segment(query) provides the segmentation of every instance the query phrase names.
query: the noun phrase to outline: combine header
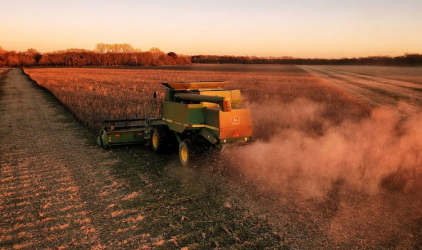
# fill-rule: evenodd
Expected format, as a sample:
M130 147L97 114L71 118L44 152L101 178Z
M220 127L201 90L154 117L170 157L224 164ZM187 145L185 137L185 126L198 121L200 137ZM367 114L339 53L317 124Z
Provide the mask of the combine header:
M252 131L252 123L250 111L242 103L240 90L222 89L227 82L175 82L171 83L162 83L166 88L164 103L157 100L154 92L154 99L157 105L151 109L159 108L160 113L157 117L140 119L120 120L108 120L103 122L103 127L98 138L98 144L104 148L116 145L122 145L144 143L150 143L152 151L160 153L169 151L178 144L180 161L184 166L189 165L200 148L209 147L221 148L234 143L247 142L251 141Z

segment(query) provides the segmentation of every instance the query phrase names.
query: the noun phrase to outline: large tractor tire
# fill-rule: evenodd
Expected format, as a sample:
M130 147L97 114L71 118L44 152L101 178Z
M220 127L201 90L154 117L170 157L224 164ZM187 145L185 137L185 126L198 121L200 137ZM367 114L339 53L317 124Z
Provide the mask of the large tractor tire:
M151 140L151 148L153 152L160 153L168 152L169 150L169 132L170 132L167 126L165 125L158 125L152 129Z
M191 166L195 157L195 146L191 140L189 139L184 139L179 145L179 155L180 161L183 166Z

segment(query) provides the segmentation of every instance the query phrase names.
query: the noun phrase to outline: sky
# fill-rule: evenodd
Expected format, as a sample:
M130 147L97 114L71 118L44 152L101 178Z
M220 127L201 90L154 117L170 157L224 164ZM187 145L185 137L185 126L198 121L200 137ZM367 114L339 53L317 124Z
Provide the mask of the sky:
M6 50L24 51L31 47L43 53L72 48L94 50L96 43L129 43L134 47L145 51L155 46L166 52L174 51L178 54L191 55L243 55L264 57L271 56L287 56L311 58L332 58L374 56L381 55L396 56L408 53L422 53L422 0L277 0L211 0L156 0L150 1L136 0L0 0L0 46Z

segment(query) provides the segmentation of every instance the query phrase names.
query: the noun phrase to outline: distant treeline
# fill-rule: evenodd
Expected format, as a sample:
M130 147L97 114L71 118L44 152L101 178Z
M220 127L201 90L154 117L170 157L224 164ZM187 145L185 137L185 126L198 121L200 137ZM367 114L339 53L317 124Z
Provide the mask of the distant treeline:
M41 53L36 50L31 48L24 52L9 51L3 50L0 46L0 67L44 66L76 67L89 66L104 66L108 67L119 66L151 66L174 65L184 65L194 63L243 64L297 64L320 65L326 64L341 65L375 65L398 66L418 66L422 65L422 54L406 54L402 56L393 57L387 56L379 56L352 58L331 59L309 58L279 57L234 56L202 55L189 56L179 55L173 52L165 53L159 49L154 47L147 51L143 51L135 48L128 44L110 44L98 43L94 50L76 49L71 49L58 51L47 53Z
M317 65L331 64L336 65L374 65L397 66L418 66L422 65L422 54L406 54L398 57L382 56L362 57L356 58L326 59L312 58L277 57L266 57L244 56L226 56L204 55L196 55L191 58L192 63L201 63L238 64L294 64Z
M36 50L31 48L24 52L9 51L3 50L0 46L0 67L45 66L77 67L88 66L150 66L173 65L181 65L192 64L189 56L178 55L173 52L165 53L156 47L144 52L139 49L134 49L130 44L107 44L99 43L93 51L81 49L71 49L46 53L41 53Z

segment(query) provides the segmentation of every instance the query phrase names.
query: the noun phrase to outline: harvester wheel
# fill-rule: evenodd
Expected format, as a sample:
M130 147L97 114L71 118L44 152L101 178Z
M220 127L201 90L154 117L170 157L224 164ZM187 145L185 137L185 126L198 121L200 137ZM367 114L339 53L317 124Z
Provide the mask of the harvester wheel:
M169 150L169 145L168 147L169 141L169 130L167 126L163 125L158 125L160 126L157 126L152 129L151 142L151 147L152 151L157 153L161 153L165 152Z
M195 155L194 146L193 142L189 139L184 139L179 145L179 155L180 161L183 166L187 166L191 165L192 162Z

